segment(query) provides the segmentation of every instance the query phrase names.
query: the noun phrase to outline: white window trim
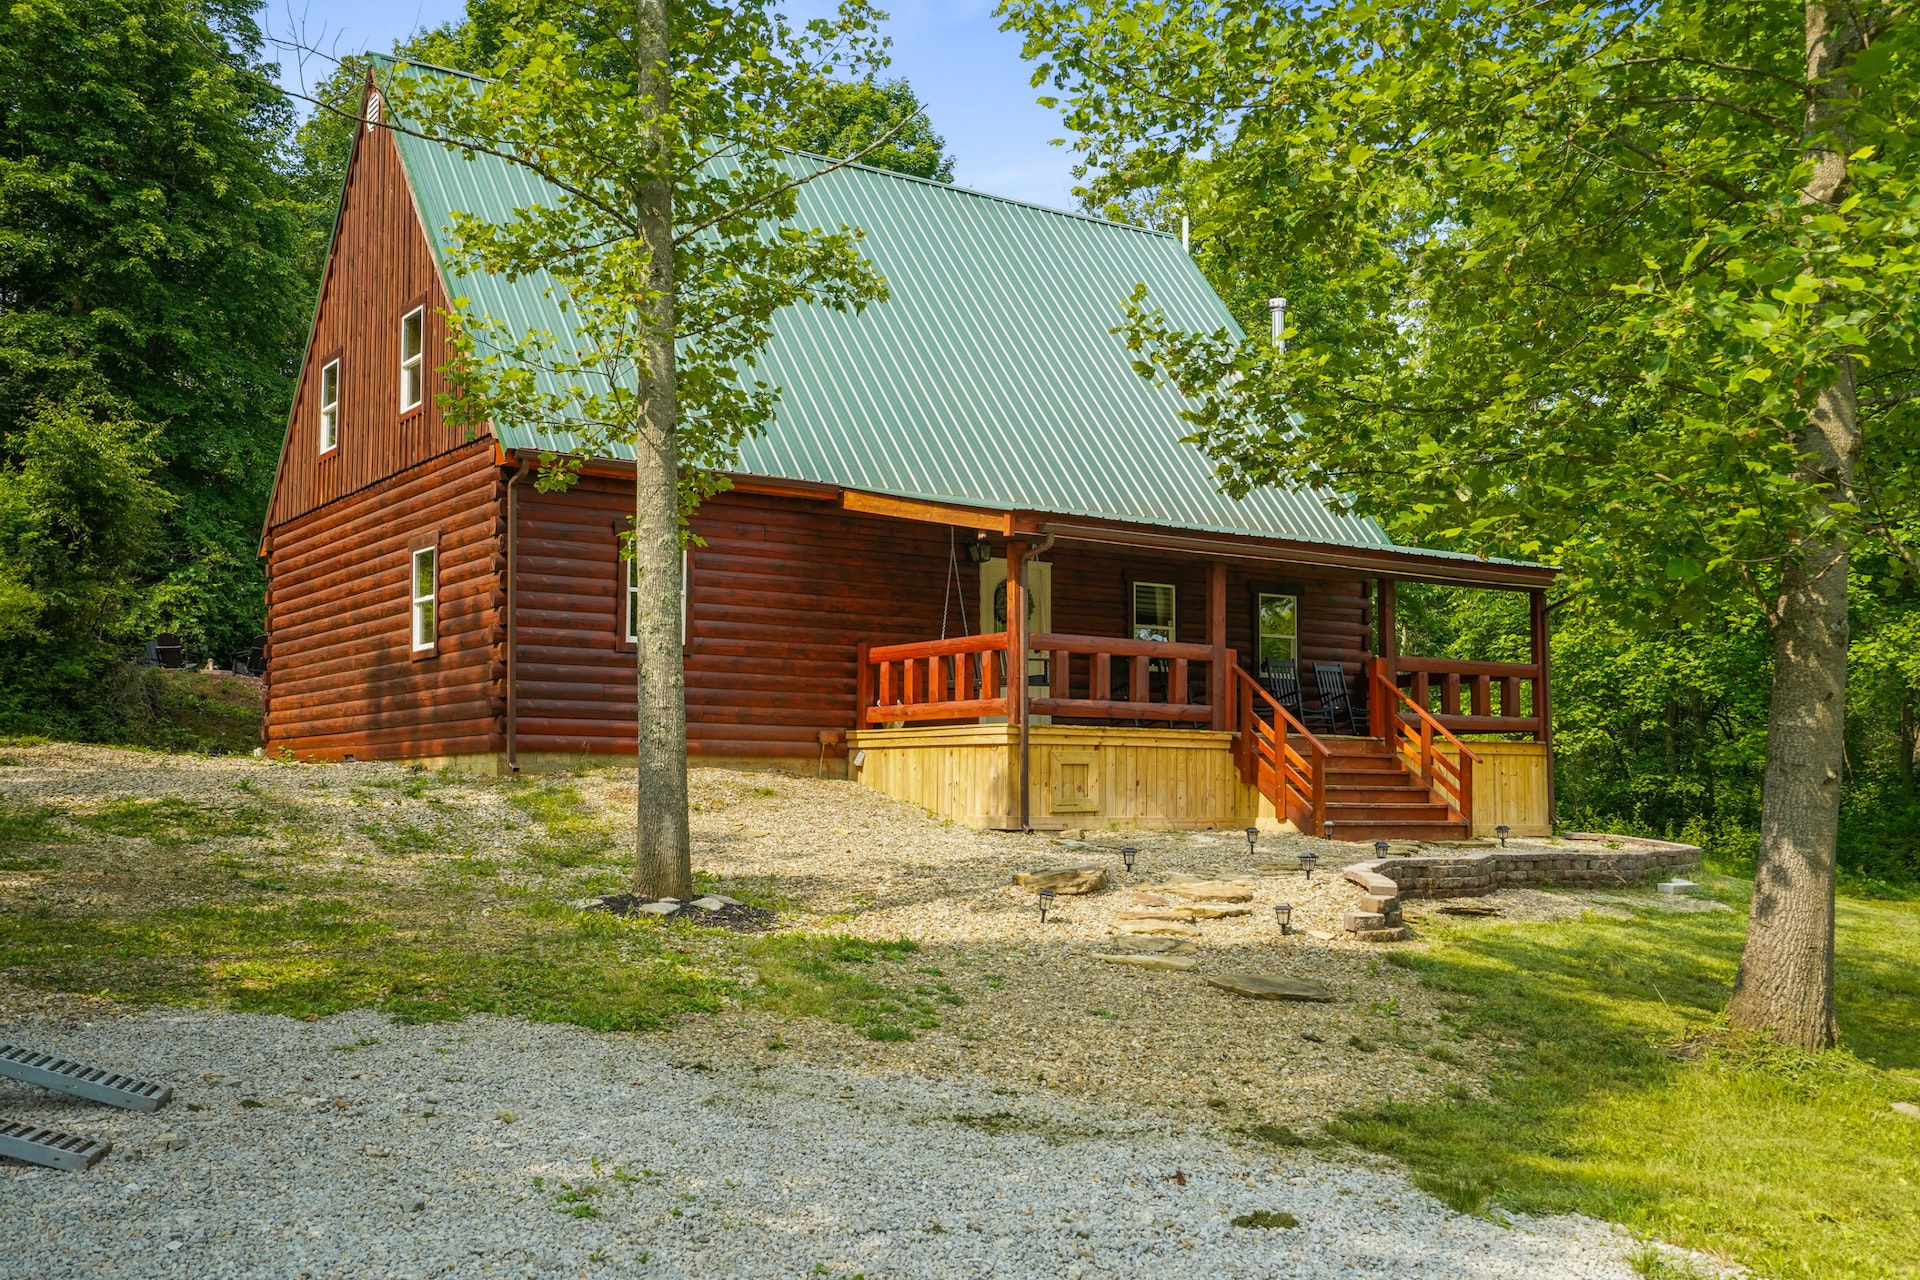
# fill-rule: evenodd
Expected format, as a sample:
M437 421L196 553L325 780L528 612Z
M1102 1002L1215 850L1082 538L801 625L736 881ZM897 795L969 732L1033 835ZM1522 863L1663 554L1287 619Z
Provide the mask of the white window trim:
M623 632L625 643L637 646L637 624L639 591L636 562L633 557L627 556L623 558L626 566L626 590L624 596ZM683 649L687 642L690 614L690 549L683 549L682 579L681 584L682 595L681 642Z
M424 306L414 308L403 316L400 328L400 409L403 414L421 406L424 400L424 357L425 341ZM406 334L408 323L419 319L420 339L420 350L410 357L406 353ZM414 385L415 397L410 403L407 399L409 372L414 373Z
M338 445L339 374L342 360L335 358L324 365L321 371L318 386L318 433L319 453L323 455L333 451ZM328 374L332 375L332 400L328 399Z
M410 598L410 620L412 648L416 653L436 648L439 616L437 605L438 575L437 544L419 548L410 553L408 567L408 582ZM428 592L423 596L418 590L420 560L423 556L429 558L431 570L431 583ZM422 640L422 604L430 606L433 622L433 633Z
M1166 643L1177 641L1177 602L1178 594L1176 584L1143 580L1135 580L1132 585L1129 601L1129 633L1136 637L1141 625L1138 619L1138 592L1141 587L1165 588L1172 604L1167 624L1168 635Z

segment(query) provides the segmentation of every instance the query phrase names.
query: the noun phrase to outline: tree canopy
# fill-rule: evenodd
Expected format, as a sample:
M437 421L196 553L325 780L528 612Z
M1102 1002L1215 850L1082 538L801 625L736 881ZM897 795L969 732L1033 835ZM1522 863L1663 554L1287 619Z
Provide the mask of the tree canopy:
M177 0L29 0L12 6L0 54L0 441L0 483L5 485L5 593L14 619L34 618L1 681L16 691L72 659L84 670L144 632L175 630L196 648L222 655L245 646L262 623L257 541L310 301L298 254L302 210L281 166L292 117L286 99L265 80L253 2L200 5ZM122 537L94 528L77 541L58 532L64 520L104 518L117 502L129 518ZM77 483L107 504L66 508L45 496ZM37 694L58 703L87 697L85 676ZM75 608L73 571L85 579L92 604Z

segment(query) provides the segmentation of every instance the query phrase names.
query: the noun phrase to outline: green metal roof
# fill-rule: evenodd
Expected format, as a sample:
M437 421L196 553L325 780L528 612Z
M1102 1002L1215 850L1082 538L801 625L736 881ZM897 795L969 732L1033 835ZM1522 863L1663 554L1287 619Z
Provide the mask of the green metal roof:
M1263 488L1238 501L1221 493L1201 450L1183 442L1182 397L1139 377L1116 326L1124 298L1141 282L1175 325L1190 330L1238 329L1231 316L1174 237L876 169L849 164L800 187L799 225L864 229L863 249L888 282L892 298L855 316L804 305L784 310L755 373L782 390L767 434L744 443L738 470L753 475L825 483L901 497L1374 548L1394 545L1373 520L1335 514L1313 493ZM565 320L538 277L518 281L451 273L447 229L454 209L497 222L547 196L542 184L516 166L395 132L403 162L451 295L513 328L567 335ZM509 447L578 451L572 438L496 423L499 439ZM785 158L796 173L826 167L818 158L798 154Z

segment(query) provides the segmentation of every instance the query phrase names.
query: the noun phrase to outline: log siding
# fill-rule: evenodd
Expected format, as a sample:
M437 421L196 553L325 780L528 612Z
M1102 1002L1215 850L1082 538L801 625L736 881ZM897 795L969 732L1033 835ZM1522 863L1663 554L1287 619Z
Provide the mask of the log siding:
M269 752L290 751L300 759L385 758L474 755L503 749L504 606L504 477L489 440L414 466L377 486L349 496L274 529L269 541L268 625L270 640L264 741ZM412 643L411 551L432 536L439 547L436 646L415 652Z

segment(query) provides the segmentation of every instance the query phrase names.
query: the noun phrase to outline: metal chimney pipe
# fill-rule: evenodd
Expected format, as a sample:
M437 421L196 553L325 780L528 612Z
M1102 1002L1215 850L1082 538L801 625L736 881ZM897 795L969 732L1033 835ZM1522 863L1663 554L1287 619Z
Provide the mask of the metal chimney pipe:
M1189 216L1183 212L1181 216L1181 240L1183 251L1190 253L1190 229Z
M1269 298L1272 341L1280 351L1285 352L1285 337L1287 300L1283 297Z

